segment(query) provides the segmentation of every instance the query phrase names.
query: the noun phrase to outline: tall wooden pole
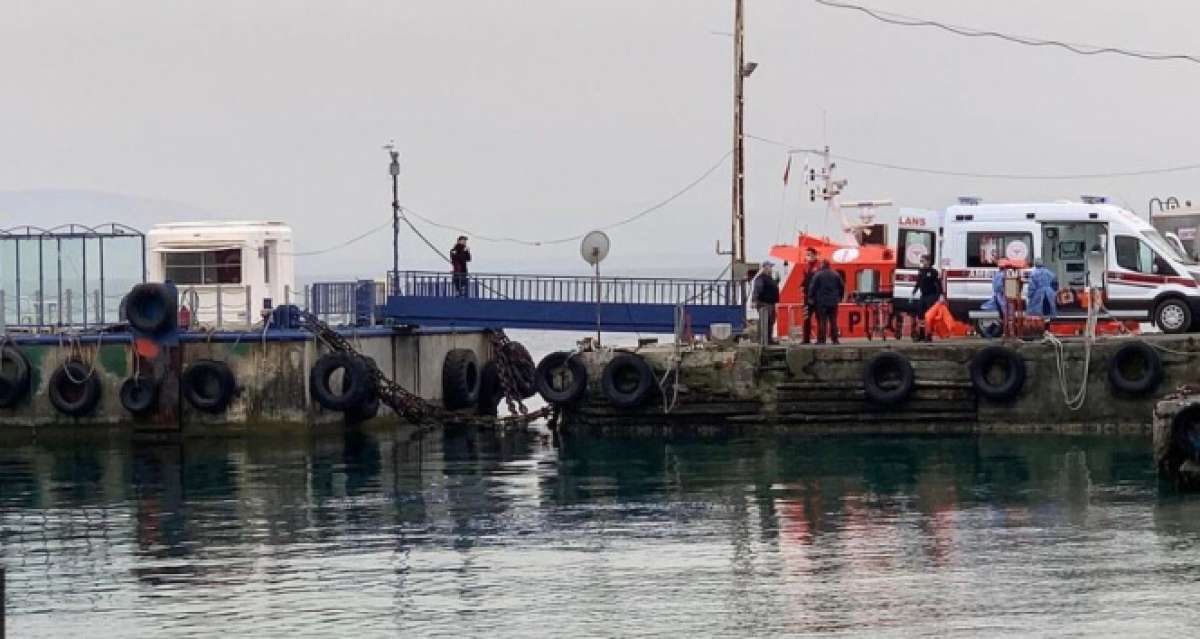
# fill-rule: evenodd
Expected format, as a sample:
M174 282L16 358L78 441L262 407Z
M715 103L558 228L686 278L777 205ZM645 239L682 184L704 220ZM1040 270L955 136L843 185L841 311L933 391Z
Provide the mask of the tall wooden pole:
M745 235L744 188L744 142L743 113L744 101L743 88L745 76L744 51L744 24L743 11L744 0L735 0L734 51L734 101L733 110L734 124L732 188L731 241L731 276L736 282L739 278L738 265L746 261Z

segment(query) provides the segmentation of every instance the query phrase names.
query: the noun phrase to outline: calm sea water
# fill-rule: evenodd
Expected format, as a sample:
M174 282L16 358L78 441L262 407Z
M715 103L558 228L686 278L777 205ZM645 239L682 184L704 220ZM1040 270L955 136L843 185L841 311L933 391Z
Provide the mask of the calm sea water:
M12 637L404 636L790 636L828 633L869 636L1193 636L1200 614L1200 499L1160 493L1143 440L1039 437L1011 438L836 437L738 440L567 441L557 449L546 435L436 435L415 441L392 429L320 435L268 434L168 443L135 443L123 430L81 437L42 432L37 439L7 437L0 448L0 557L7 572L8 630Z

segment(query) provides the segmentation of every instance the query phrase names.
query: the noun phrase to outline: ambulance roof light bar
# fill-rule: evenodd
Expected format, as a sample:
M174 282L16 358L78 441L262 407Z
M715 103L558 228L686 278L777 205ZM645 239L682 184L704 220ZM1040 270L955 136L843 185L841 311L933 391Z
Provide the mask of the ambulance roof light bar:
M965 206L977 206L982 202L982 198L973 196L961 196L957 198L960 205Z
M1081 195L1081 201L1086 204L1108 204L1108 197L1104 196L1086 195Z

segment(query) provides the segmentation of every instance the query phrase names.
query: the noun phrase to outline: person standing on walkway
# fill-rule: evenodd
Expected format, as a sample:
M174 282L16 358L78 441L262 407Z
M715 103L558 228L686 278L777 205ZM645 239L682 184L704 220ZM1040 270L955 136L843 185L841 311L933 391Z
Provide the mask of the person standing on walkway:
M801 289L804 294L804 300L802 324L802 343L807 344L811 343L812 331L812 326L816 318L816 310L811 297L809 286L814 276L819 269L816 249L809 247L805 253L804 273L801 282Z
M776 306L779 300L779 284L775 278L772 261L764 261L759 272L753 280L751 298L758 314L758 322L760 345L764 347L777 343L774 338Z
M929 310L942 299L943 293L940 275L936 269L931 266L929 255L925 255L920 258L920 267L917 274L917 278L913 293L917 298L915 305L917 332L916 341L932 341L932 335L926 328L925 317Z
M450 257L452 269L452 281L456 296L467 296L468 288L468 268L467 263L471 261L471 254L467 244L467 236L459 236L454 246L450 251Z
M1056 298L1059 287L1058 279L1053 272L1046 268L1043 260L1039 258L1034 261L1034 268L1030 274L1027 292L1027 315L1034 317L1043 317L1046 329L1057 315L1057 309Z
M817 313L818 327L817 344L825 344L827 335L833 344L839 344L839 335L837 323L838 308L845 294L845 286L840 274L831 268L829 263L826 259L821 264L820 270L813 276L809 289Z

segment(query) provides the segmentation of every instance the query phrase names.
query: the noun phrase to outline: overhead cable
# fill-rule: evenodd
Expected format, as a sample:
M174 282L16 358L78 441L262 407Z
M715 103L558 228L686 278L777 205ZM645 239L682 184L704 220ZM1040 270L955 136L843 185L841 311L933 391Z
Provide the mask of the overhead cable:
M1200 163L1137 170L1078 174L1038 174L969 172L903 165L864 159L830 153L831 158L846 162L905 172L947 176L1005 180L1038 180L1042 181L1096 179L1143 176L1173 173L1200 169ZM794 146L778 140L747 134L746 138L806 153L819 153L813 149L798 149Z
M392 222L388 221L361 234L335 245L323 249L299 252L287 252L281 253L281 255L296 256L310 256L324 254L344 248L380 231L390 226Z
M414 217L432 226L465 234L473 239L491 242L519 244L529 246L544 246L561 244L581 240L588 232L558 238L534 240L504 236L492 236L481 234L465 228L435 221L404 205L403 210ZM632 223L666 206L693 189L718 170L732 154L732 150L722 155L716 162L696 178L680 189L664 199L653 205L624 218L598 228L598 230L609 230Z
M953 25L904 15L885 12L859 5L840 2L833 0L813 0L819 4L834 8L859 11L879 21L899 26L928 27L936 28L961 36L991 38L999 39L1022 45L1038 47L1056 47L1080 55L1112 54L1154 61L1179 61L1200 64L1200 56L1193 55L1140 51L1114 47L1084 44L1044 39Z

